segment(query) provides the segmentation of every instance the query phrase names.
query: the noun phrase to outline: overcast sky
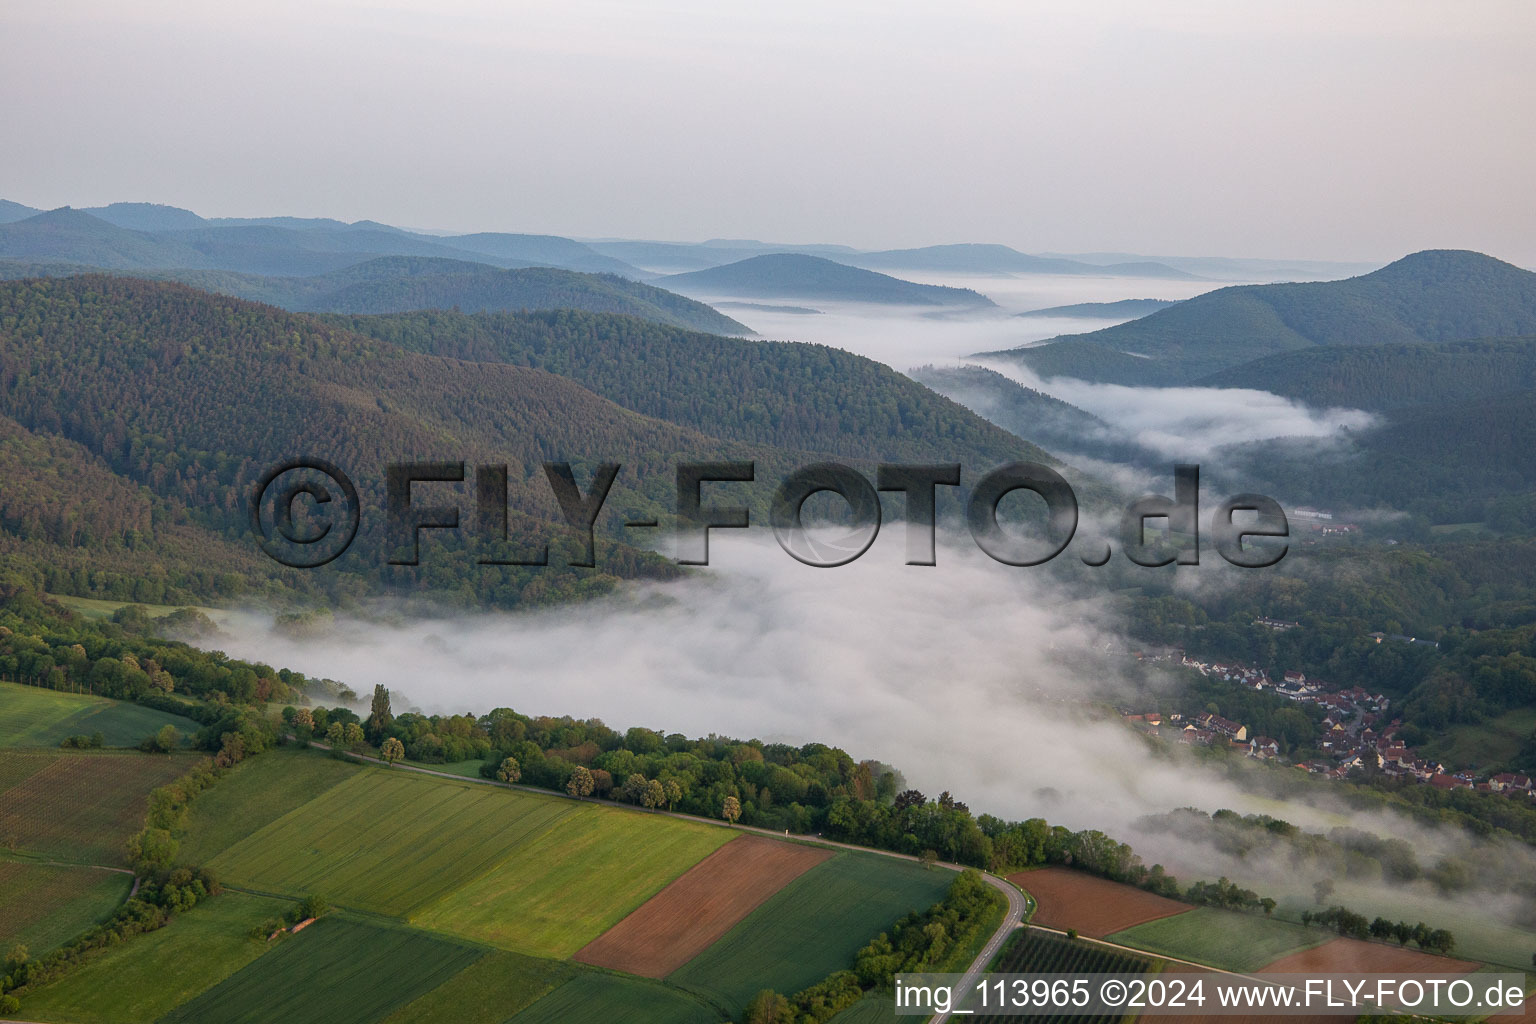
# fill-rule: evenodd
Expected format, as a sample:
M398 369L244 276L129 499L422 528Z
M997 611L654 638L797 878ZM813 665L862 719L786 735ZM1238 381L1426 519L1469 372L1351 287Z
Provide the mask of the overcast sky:
M1512 2L1031 2L504 0L232 2L9 0L0 5L0 196L40 207L150 199L213 215L316 214L421 227L700 240L718 236L885 246L996 240L1022 249L1382 259L1425 247L1468 247L1536 265L1536 3Z

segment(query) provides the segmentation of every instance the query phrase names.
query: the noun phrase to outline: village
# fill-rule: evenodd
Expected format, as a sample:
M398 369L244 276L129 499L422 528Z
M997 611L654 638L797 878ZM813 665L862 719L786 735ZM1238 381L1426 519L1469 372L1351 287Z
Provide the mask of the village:
M1526 774L1502 773L1486 776L1470 771L1451 771L1443 764L1424 757L1396 737L1403 721L1389 717L1390 699L1357 686L1342 689L1298 671L1285 671L1278 684L1261 668L1233 662L1200 660L1176 648L1141 653L1141 660L1176 664L1237 687L1278 695L1298 704L1318 707L1325 713L1316 750L1323 757L1287 762L1278 740L1262 735L1250 735L1247 726L1213 713L1143 712L1121 708L1123 721L1146 733L1181 745L1224 746L1258 760L1292 764L1295 768L1336 780L1348 778L1352 773L1376 771L1392 777L1406 777L1441 790L1467 789L1504 794L1536 803L1536 783ZM1261 619L1258 624L1280 629L1294 627L1294 623ZM1413 637L1385 637L1373 634L1373 638L1417 642Z

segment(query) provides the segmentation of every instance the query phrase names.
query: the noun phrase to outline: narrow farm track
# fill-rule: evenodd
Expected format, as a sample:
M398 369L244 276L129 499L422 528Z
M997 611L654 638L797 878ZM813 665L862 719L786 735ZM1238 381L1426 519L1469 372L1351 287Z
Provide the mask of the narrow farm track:
M1005 897L1007 907L1002 921L965 974L961 988L975 983L1009 936L1022 922L1026 909L1026 896L1019 887L996 875L982 871L982 878ZM916 856L839 842L812 835L798 835L750 826L738 826L708 818L676 812L646 809L623 804L608 804L604 806L611 806L639 814L651 814L785 840L800 842L914 862L921 860ZM391 768L416 772L441 778L527 792L577 801L582 799L545 789L465 776L407 764L391 765L379 758L346 751L345 757ZM937 866L956 871L966 870L964 865L937 861ZM934 1024L949 1020L949 1013L932 1017ZM318 749L331 750L327 745L315 742L310 745Z

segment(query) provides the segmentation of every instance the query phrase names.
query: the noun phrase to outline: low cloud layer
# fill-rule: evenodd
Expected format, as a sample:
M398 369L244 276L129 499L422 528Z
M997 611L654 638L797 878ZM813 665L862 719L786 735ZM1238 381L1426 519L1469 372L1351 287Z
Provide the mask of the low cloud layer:
M1240 861L1179 835L1139 828L1142 817L1188 806L1276 814L1316 832L1345 822L1412 841L1428 863L1471 842L1457 830L1421 830L1397 815L1349 816L1341 806L1276 805L1178 758L1156 755L1117 721L1090 712L1088 699L1111 697L1122 688L1119 663L1104 653L1116 636L1116 622L1103 595L1079 588L1071 594L1041 569L1012 569L987 560L964 535L940 535L937 567L905 567L900 527L887 529L863 559L838 569L818 570L796 563L764 532L721 532L711 545L713 564L682 583L644 586L604 602L528 614L475 614L428 620L342 620L328 637L300 640L274 634L256 616L231 624L230 652L344 681L363 692L377 682L426 712L483 712L502 705L527 713L601 718L617 729L637 725L695 735L715 733L793 743L824 742L895 765L929 796L947 788L975 809L1014 819L1039 815L1072 828L1102 828L1185 878L1225 875L1298 904L1308 902L1312 880L1279 861ZM1384 914L1408 896L1407 891L1357 886L1348 890L1352 904ZM1465 912L1421 885L1410 895L1427 921ZM1530 851L1520 848L1510 861L1536 869Z
M1064 377L1044 379L1015 364L981 361L983 365L1036 390L1049 394L1101 418L1114 429L1114 436L1102 440L1129 440L1166 459L1209 458L1222 447L1278 438L1331 438L1344 430L1359 431L1377 422L1369 412L1345 408L1313 409L1294 400L1259 390L1188 387L1153 388L1093 383Z

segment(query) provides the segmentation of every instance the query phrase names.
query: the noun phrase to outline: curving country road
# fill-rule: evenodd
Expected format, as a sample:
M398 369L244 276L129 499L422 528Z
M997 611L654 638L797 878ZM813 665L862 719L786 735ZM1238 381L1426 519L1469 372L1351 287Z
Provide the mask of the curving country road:
M1022 922L1026 907L1025 897L1021 890L1004 879L989 873L983 873L983 878L995 889L1002 893L1008 901L1007 910L999 927L967 970L955 989L957 994L967 993L972 989L1009 936ZM952 1017L951 1011L943 1011L930 1018L931 1024L942 1024Z

